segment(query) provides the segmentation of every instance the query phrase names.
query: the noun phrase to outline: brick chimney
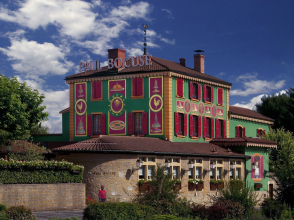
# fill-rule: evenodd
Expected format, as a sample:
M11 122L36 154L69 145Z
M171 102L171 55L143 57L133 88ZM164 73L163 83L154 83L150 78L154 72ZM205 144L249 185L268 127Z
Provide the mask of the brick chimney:
M195 54L194 57L194 70L198 71L199 72L204 73L204 60L205 56L202 54Z
M178 59L180 60L180 65L185 66L185 60L187 59L183 58Z
M108 66L112 66L114 67L108 70L112 71L117 72L121 69L124 68L124 64L123 64L125 57L125 53L126 51L122 49L116 48L114 49L109 49L108 52Z

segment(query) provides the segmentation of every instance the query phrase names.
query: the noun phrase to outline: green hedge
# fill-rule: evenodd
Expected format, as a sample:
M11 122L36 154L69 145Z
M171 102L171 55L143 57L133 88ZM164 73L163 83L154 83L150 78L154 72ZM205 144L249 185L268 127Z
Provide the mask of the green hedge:
M29 170L21 168L19 169L6 169L0 170L0 184L29 184L50 183L81 183L83 178L83 171L78 174L73 174L72 171L68 170L46 170L42 169L38 170Z
M105 202L107 203L94 203L87 206L84 211L83 215L83 219L86 220L106 220L113 219L124 220L128 220L132 219L141 220L150 219L151 216L155 214L153 208L151 207L146 206L134 203L124 203L126 202L118 203L111 203Z

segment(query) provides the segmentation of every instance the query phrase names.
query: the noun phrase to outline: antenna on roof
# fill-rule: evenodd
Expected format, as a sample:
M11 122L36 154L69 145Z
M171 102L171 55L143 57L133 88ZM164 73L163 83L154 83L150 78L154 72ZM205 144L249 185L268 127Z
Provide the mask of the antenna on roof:
M146 45L147 47L146 36L146 30L148 26L148 24L146 25L143 24L144 30L144 54L142 55L147 55L147 48Z
M198 54L205 52L202 50L194 50L194 52L196 52Z

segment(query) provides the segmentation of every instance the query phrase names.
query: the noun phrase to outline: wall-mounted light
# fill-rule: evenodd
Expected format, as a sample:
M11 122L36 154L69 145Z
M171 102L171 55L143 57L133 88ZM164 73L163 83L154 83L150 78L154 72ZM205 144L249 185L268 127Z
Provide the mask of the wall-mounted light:
M215 169L215 162L214 161L210 163L210 167L211 169Z
M132 167L132 173L137 170L139 170L140 167L142 167L143 161L141 159L137 159L136 164L136 166L137 168Z
M230 169L235 169L235 165L234 162L231 161L230 164Z
M192 169L194 164L192 160L191 159L188 163L188 168L191 169Z
M165 167L169 168L171 164L170 160L166 160L165 163Z

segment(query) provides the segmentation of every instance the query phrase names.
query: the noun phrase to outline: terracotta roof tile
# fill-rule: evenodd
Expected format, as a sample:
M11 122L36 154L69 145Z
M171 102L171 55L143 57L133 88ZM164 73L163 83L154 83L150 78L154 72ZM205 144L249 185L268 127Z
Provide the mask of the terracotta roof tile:
M136 73L145 72L166 71L173 71L198 77L199 78L208 80L231 86L232 84L228 82L209 75L201 73L190 68L183 66L178 63L171 61L155 57L152 57L152 65L148 66L140 66L124 68L120 70L118 74ZM80 73L72 75L66 77L66 79L78 78L83 77L103 76L108 75L108 70L107 66L102 68L102 70L94 70Z
M244 137L237 137L235 138L220 138L211 140L210 143L215 144L221 146L250 146L267 147L277 148L277 144L276 142L260 138Z
M103 135L98 138L94 138L89 140L83 141L73 144L54 149L53 151L114 151L137 152L143 153L166 154L196 155L218 156L239 157L243 158L246 157L245 155L240 153L234 152L230 152L225 148L209 143L202 143L180 142L172 142L166 141L156 138L142 137L120 136L111 136Z
M256 112L252 110L246 108L234 106L230 105L229 108L229 112L233 114L244 116L260 119L271 121L274 121L274 119L267 117Z
M63 114L67 112L69 112L70 108L69 106L68 108L64 109L59 112L59 114Z

